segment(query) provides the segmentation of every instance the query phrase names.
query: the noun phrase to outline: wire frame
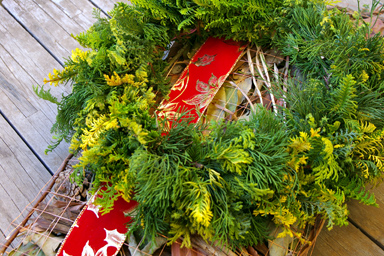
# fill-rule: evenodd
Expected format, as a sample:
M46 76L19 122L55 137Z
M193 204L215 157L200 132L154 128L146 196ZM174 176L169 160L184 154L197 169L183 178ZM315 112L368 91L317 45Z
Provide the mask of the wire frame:
M5 241L0 244L1 247L0 254L31 255L44 255L42 251L50 249L54 250L55 245L59 245L62 240L86 202L76 199L76 196L69 196L63 193L55 192L60 190L70 180L61 180L59 184L57 182L62 173L70 170L77 160L73 159L73 155L69 155L64 161L57 171L39 192L32 202L28 204L16 219L11 222L6 232L10 232ZM32 244L40 244L42 248Z
M227 79L214 98L203 115L206 122L222 120L232 121L236 121L240 119L247 119L251 113L257 111L257 108L261 105L274 112L277 113L279 108L286 105L284 101L284 93L288 79L289 58L281 55L281 53L275 50L264 50L259 47L249 47L244 51L242 56L234 67ZM171 60L172 65L169 67L169 71L167 75L171 80L171 84L175 83L190 60L178 56L186 56L181 52L185 49L179 46L179 49L173 49L175 57L179 57L178 61L173 60L172 56L168 56ZM278 91L278 95L273 94Z
M36 197L10 225L14 227L10 232L6 242L1 244L0 254L11 255L55 255L67 232L86 203L85 197L79 198L78 194L70 196L66 191L66 184L70 184L68 176L58 182L58 178L63 177L62 172L71 172L77 161L73 156L69 155L49 182L44 186ZM229 77L204 114L206 122L219 120L234 121L245 118L249 118L250 113L257 111L257 107L262 105L271 111L277 113L279 106L285 106L284 95L276 96L272 93L278 88L285 92L288 76L289 59L274 50L264 50L259 47L248 47L232 71ZM292 230L294 234L302 234L283 243L278 239L270 240L265 243L245 248L230 249L223 245L205 241L199 236L191 236L192 249L181 248L182 237L171 245L167 245L168 238L159 233L155 250L150 245L144 246L141 238L135 237L128 237L118 254L122 256L130 255L141 256L147 255L170 256L188 255L193 256L217 255L222 256L247 255L253 256L260 255L266 256L270 255L270 250L282 250L285 255L300 256L311 255L317 238L324 224L324 219L318 216L313 224L309 224L302 230ZM167 76L171 78L171 83L175 82L189 62L188 58L183 60L180 53L184 48L179 46L179 49L170 49L178 59L172 61ZM275 236L280 232L277 228L270 236ZM172 59L172 53L168 56Z

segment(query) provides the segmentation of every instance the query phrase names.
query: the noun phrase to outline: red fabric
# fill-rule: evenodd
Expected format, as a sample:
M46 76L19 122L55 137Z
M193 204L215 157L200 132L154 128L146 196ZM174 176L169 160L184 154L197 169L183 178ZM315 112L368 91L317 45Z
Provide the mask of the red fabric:
M158 114L159 118L166 118L172 120L180 107L184 111L191 110L192 122L198 122L199 118L196 111L196 107L202 114L224 82L244 50L244 46L239 43L215 38L209 38L201 47L197 52L176 83L171 90L168 101L163 101L160 105ZM113 256L117 254L123 243L125 238L124 234L128 231L127 224L131 219L124 216L124 212L132 211L138 203L132 200L128 203L121 196L114 204L113 210L109 213L102 215L98 214L98 207L93 204L91 199L86 206L75 222L58 252L57 256L91 256L95 255L100 256Z
M241 55L245 47L242 43L235 42L231 40L224 40L216 38L209 38L200 48L191 60L189 65L185 69L178 80L172 88L169 96L169 100L164 100L159 107L160 111L157 115L161 118L166 118L171 121L178 112L182 111L190 110L189 114L192 116L192 122L198 122L199 118L196 109L203 113L218 91L226 79Z
M93 202L94 197L93 197L84 208L76 220L66 238L57 255L62 256L70 255L71 256L91 256L95 255L99 256L110 255L116 255L120 249L125 240L125 234L128 230L126 225L131 221L131 217L126 217L125 214L133 210L137 206L137 202L132 200L128 203L120 196L115 203L112 211L103 215L99 213L99 206L94 205Z

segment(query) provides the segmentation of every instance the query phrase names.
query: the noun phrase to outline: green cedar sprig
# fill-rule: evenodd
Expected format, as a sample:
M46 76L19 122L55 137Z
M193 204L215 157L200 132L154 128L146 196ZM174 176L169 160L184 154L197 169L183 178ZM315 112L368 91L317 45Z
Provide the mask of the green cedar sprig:
M71 151L82 152L77 170L92 169L95 175L95 190L102 185L106 187L98 201L104 213L110 211L116 198L120 196L127 200L135 199L139 202L131 232L142 228L145 238L154 239L158 232L169 236L171 242L184 235L184 245L190 246L189 236L195 234L236 247L256 244L267 238L267 226L272 223L285 227L281 236L292 235L292 227L301 228L314 221L317 214L325 216L329 227L346 224L348 213L345 202L349 198L357 199L366 204L375 205L375 198L366 192L365 185L379 181L384 170L383 159L384 119L383 100L383 39L377 36L367 39L368 26L358 27L344 14L336 10L328 11L321 1L258 1L147 1L135 1L137 6L130 6L120 3L115 6L110 20L102 18L96 13L97 21L88 31L75 37L88 51L75 50L62 71L55 70L46 81L54 84L72 82L72 92L58 103L58 116L52 131L58 134L58 140L71 140ZM190 124L182 117L170 131L167 123L158 122L150 109L155 107L155 93L166 95L168 87L164 74L167 64L161 58L171 38L191 47L208 35L219 36L263 44L260 46L277 45L290 59L290 63L295 71L285 84L282 78L278 85L287 87L287 92L273 87L273 92L287 104L287 108L282 108L277 116L257 104L249 121L220 122L207 126ZM41 97L50 98L49 94L39 90Z

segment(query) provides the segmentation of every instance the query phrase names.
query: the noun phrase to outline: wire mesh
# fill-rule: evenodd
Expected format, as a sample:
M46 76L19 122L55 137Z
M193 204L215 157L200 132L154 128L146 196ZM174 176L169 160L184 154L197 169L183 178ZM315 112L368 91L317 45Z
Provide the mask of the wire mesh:
M227 79L210 104L204 114L206 122L222 120L233 121L249 118L250 113L256 111L258 105L262 105L268 109L277 113L279 106L285 106L284 97L284 93L288 79L289 59L276 50L264 50L259 47L248 47L234 67ZM167 76L171 79L171 84L176 82L186 65L190 60L181 58L177 61L173 61ZM185 54L177 54L184 49L181 47L173 51L176 57L180 55L185 56ZM167 57L171 59L172 55ZM279 96L275 95L276 91Z
M87 190L91 185L91 177L87 178L85 183L79 186L70 181L70 175L77 160L69 155L57 172L41 191L38 195L11 224L12 228L6 242L1 244L3 246L1 253L8 255L55 255L71 226L89 198ZM212 101L204 114L206 122L219 120L234 121L249 118L251 112L255 112L258 106L261 105L276 113L279 106L285 106L284 97L288 78L289 58L282 56L277 50L264 50L258 47L248 47L231 72L228 78L220 90ZM284 255L310 255L318 235L325 222L319 215L314 224L308 224L304 229L292 231L301 236L293 237L286 246L277 240L270 240L263 244L232 250L223 245L208 242L197 236L191 238L192 249L181 248L182 237L171 245L167 245L167 237L160 234L156 250L146 247L140 238L128 237L118 254L122 256L129 255L141 256L146 255L166 256L187 255L265 255L269 255L272 243L286 252ZM175 83L189 62L189 59L183 59L184 54L178 54L184 47L178 46L168 57L179 58L171 62L168 73L171 83ZM279 233L277 228L270 236L275 236ZM280 96L273 94L280 88Z
M0 252L6 255L46 255L47 250L55 250L55 245L59 245L66 234L82 208L86 203L86 197L81 201L77 195L71 195L60 190L66 185L70 183L69 174L73 171L72 166L78 161L69 155L62 164L55 174L39 192L32 202L27 205L17 218L10 223L9 228L4 232L9 232L9 234L4 242L1 243L2 248ZM61 175L68 172L68 175Z

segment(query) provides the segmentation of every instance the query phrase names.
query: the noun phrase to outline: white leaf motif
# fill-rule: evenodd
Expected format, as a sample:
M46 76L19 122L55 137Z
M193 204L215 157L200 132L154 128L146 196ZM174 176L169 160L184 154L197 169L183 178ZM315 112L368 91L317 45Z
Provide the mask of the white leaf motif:
M106 234L106 238L103 240L107 242L107 246L112 246L117 248L118 250L121 245L123 241L124 242L126 237L125 234L121 233L118 232L117 229L113 230L109 230L105 229Z
M93 196L91 200L90 201L90 202L87 207L87 210L93 211L95 214L98 219L99 217L99 213L100 205L97 205L93 204L94 200L95 200L95 196Z
M93 249L90 247L89 242L88 240L86 244L83 248L83 250L81 256L95 256Z

